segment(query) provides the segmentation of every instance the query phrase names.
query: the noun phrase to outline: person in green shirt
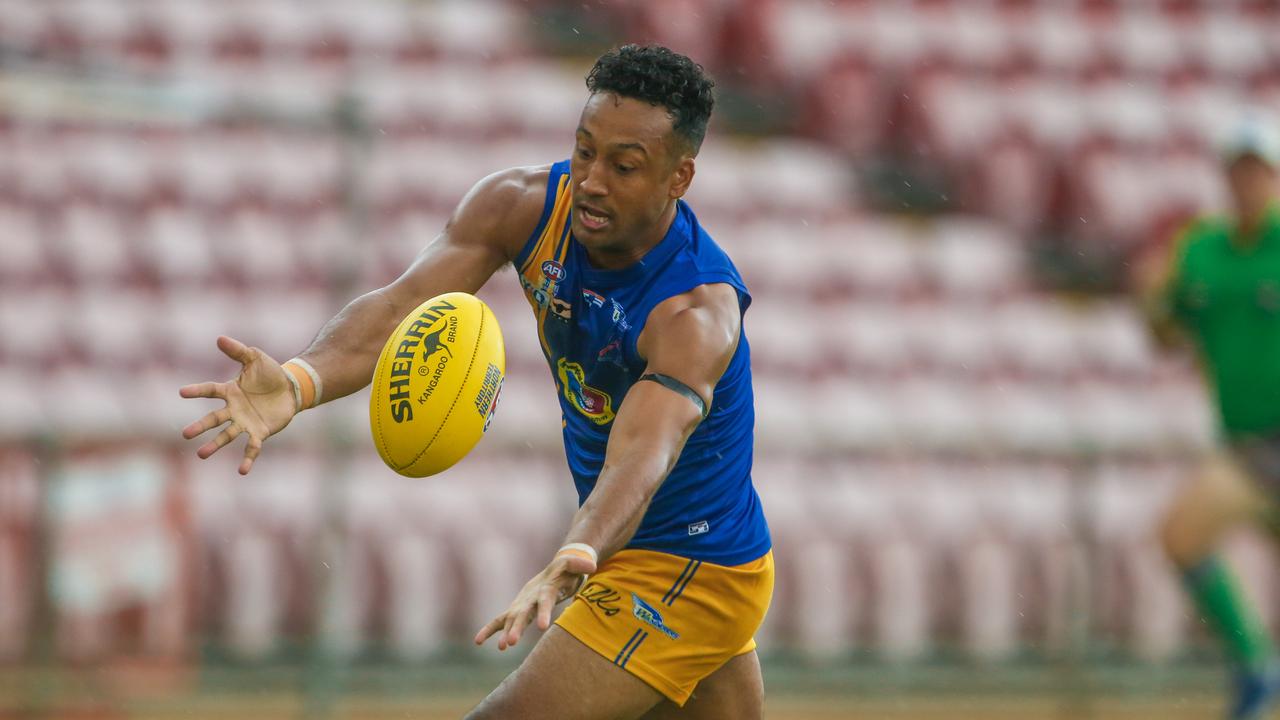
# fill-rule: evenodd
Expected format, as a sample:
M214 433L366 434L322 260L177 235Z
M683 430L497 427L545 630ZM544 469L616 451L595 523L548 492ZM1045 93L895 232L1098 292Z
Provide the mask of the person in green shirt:
M1234 207L1229 214L1197 219L1184 231L1161 269L1141 280L1145 308L1157 339L1165 346L1188 340L1196 351L1206 379L1215 393L1220 423L1221 448L1208 457L1172 503L1160 531L1166 553L1178 567L1200 617L1222 641L1236 680L1228 716L1233 720L1260 719L1280 698L1280 662L1261 617L1245 596L1217 550L1223 534L1239 526L1253 523L1280 535L1280 205L1278 198L1280 158L1280 128L1256 118L1239 126L1225 150L1225 171Z

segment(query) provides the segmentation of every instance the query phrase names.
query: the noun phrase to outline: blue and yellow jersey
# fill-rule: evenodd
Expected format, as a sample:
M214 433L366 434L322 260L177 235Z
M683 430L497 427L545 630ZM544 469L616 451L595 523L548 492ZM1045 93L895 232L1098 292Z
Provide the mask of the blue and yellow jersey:
M544 208L537 227L514 262L521 282L536 317L541 344L556 384L564 418L563 436L568 462L581 504L590 493L603 466L611 425L627 392L647 367L635 346L651 310L661 302L703 284L726 283L737 289L743 313L750 304L750 295L731 260L701 227L689 206L680 200L674 221L662 241L635 264L617 271L591 267L585 248L574 239L570 231L571 197L568 160L552 165ZM628 548L651 550L722 565L736 565L757 559L771 550L771 539L751 478L754 415L749 346L744 332L730 364L715 388L711 411L692 434L674 468L658 490Z

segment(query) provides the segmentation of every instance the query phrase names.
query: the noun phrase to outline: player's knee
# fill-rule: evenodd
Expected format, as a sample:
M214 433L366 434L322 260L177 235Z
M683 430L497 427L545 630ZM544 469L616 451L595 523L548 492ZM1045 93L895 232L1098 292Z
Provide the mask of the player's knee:
M1181 569L1187 569L1193 567L1215 552L1222 529L1231 526L1231 521L1213 515L1214 511L1212 507L1182 505L1176 507L1164 517L1159 528L1159 541L1166 555L1174 565Z
M1166 515L1161 522L1159 529L1159 539L1166 556L1176 565L1181 568L1186 568L1194 563L1191 550L1191 545L1188 541L1188 534L1184 526L1180 513L1172 512Z

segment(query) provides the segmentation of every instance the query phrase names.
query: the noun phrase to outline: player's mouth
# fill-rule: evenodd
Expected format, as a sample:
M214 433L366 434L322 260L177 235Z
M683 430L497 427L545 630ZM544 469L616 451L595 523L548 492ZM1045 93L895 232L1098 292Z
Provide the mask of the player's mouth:
M608 226L610 220L609 215L587 205L581 204L577 206L577 211L580 221L585 228L592 231L598 231L603 229Z

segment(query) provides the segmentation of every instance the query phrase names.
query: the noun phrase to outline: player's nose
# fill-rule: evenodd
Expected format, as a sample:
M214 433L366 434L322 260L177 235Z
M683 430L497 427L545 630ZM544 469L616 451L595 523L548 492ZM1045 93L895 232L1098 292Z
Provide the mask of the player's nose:
M608 187L604 180L604 173L599 163L592 163L587 167L585 175L581 180L579 187L584 194L595 197L604 196L608 194Z

